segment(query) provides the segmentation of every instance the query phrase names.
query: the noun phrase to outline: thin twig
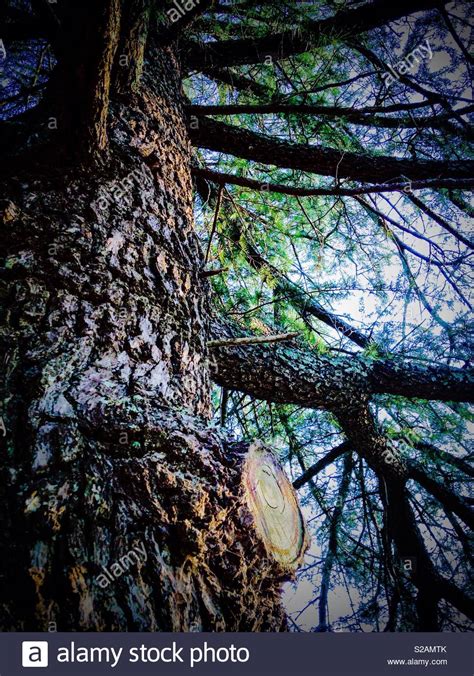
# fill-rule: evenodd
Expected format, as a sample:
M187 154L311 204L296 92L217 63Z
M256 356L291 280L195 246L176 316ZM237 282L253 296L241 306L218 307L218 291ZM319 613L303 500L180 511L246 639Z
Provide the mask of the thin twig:
M220 185L218 191L215 209L212 227L205 256L204 266L207 264L211 246L213 237L217 226L217 222L219 214L221 202L222 197L223 185Z

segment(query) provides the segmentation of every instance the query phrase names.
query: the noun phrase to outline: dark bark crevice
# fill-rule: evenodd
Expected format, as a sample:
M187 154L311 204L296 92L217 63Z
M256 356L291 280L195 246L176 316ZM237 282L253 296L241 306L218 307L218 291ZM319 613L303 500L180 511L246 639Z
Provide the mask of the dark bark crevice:
M145 55L145 50L148 34L151 10L150 0L131 0L123 4L120 39L115 58L114 79L114 84L117 92L126 95L136 93L140 87Z
M51 133L49 135L52 147L57 147L62 161L101 162L108 142L107 129L113 63L119 39L121 12L120 0L108 0L106 4L99 3L91 14L90 9L72 6L61 13L61 42L58 54L58 64L48 84L44 105L48 110Z

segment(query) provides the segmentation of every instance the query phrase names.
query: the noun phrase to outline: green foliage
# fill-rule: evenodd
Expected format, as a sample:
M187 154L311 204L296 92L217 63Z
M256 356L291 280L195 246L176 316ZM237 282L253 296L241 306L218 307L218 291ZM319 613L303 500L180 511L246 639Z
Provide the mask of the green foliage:
M258 191L230 184L224 188L216 233L211 244L211 258L229 271L212 280L216 310L256 333L298 331L300 343L308 349L334 358L362 352L369 363L385 357L421 365L468 365L472 349L472 329L469 324L469 250L456 233L467 236L467 218L474 210L467 194L454 190L425 190L414 192L424 209L414 204L410 191L341 196L296 197L266 190ZM356 123L349 113L328 115L289 113L231 115L218 120L278 139L306 145L319 145L373 157L389 155L411 159L466 157L468 150L459 120L435 127L408 124L416 117L437 115L460 103L468 85L468 72L461 53L440 23L422 16L392 30L386 29L360 36L360 49L336 32L332 40L288 59L238 67L233 72L257 84L261 93L220 83L218 79L194 75L187 82L188 95L199 105L262 103L308 104L350 110L398 105L399 110L389 114L369 113L364 123ZM396 586L399 597L394 626L402 630L414 629L416 612L410 582L398 572L386 572L387 557L396 555L384 540L384 509L377 477L364 461L364 449L354 449L358 456L337 532L337 553L331 569L331 589L340 598L357 588L357 600L348 602L351 610L333 618L334 629L382 630L388 621L388 602ZM372 408L384 433L401 458L414 461L454 490L466 491L465 475L449 455L469 461L468 428L473 416L468 406L426 402L387 395L374 398ZM291 477L296 478L344 439L333 414L256 401L232 392L227 406L226 427L235 437L269 439L278 449ZM341 3L240 3L232 12L232 22L221 16L213 34L219 39L253 38L271 31L307 26L309 21L332 13ZM343 459L338 457L299 491L315 541L301 579L314 585L316 598L328 552L329 534L341 484ZM411 503L436 564L449 578L454 574L463 586L469 563L450 516L432 494L411 481ZM409 105L423 97L415 88L397 81L388 89L373 58L391 64L402 51L401 34L414 46L427 37L435 49L448 50L452 63L438 72L424 64L410 77L416 85L436 92L443 103L412 110ZM361 187L357 181L338 182L318 174L274 167L270 156L265 166L232 156L201 152L198 160L218 171L269 183L311 188ZM354 344L350 338L307 311L313 301L371 338L364 349ZM199 235L206 246L216 203L216 188L211 185L211 198L205 203L197 196ZM292 615L300 626L315 629L314 603ZM458 628L464 620L446 611L443 628ZM219 417L220 395L213 398ZM393 116L400 119L398 126L389 126ZM192 29L200 36L199 20Z

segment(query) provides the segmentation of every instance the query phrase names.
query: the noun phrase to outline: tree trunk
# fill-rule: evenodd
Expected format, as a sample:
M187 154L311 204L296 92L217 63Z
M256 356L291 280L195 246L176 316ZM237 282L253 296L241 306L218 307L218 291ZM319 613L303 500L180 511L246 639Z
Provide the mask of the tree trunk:
M1 490L6 516L0 530L0 553L5 569L0 602L1 630L92 630L245 631L285 629L285 619L279 596L279 582L290 571L268 553L254 523L241 475L245 449L228 444L210 424L207 285L200 275L202 257L193 228L190 146L184 122L178 65L170 51L153 54L153 71L132 101L112 104L109 119L110 160L106 168L91 171L55 169L47 157L41 165L26 165L2 186L2 250L6 252L1 279L4 306L0 338L5 428Z

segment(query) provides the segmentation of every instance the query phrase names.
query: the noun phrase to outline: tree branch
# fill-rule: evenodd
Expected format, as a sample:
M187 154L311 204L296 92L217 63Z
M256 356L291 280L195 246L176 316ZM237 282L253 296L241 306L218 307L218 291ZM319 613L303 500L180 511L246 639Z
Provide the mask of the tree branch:
M320 595L318 605L318 625L315 632L324 632L328 631L328 596L330 585L330 578L334 562L337 556L340 524L342 517L349 490L354 463L352 456L349 454L344 458L343 469L336 501L330 520L328 543L321 574L321 582Z
M268 57L277 60L315 48L320 48L344 36L354 36L381 26L413 13L434 8L438 3L434 0L400 0L396 4L388 3L384 0L375 0L356 9L342 10L330 18L317 21L309 21L304 29L286 31L261 38L209 42L202 45L188 44L185 56L188 67L197 70L204 68L223 67L263 62Z
M412 460L406 461L408 476L413 479L440 502L444 508L454 513L470 528L474 531L474 512L462 499L446 486L428 475L424 469L417 463Z
M402 360L381 358L373 361L370 372L371 391L375 393L382 393L429 400L454 401L474 401L474 371L470 369L463 369L446 366L442 364L420 366L415 364L408 364Z
M260 255L250 241L246 240L246 244L243 253L251 267L258 272L264 270L270 273L287 300L289 301L302 317L311 316L338 331L360 347L367 347L371 341L365 334L348 323L344 319L329 311L289 279ZM241 231L237 228L233 240L239 240L242 235Z
M293 483L293 487L297 490L307 483L324 469L331 464L341 456L350 450L351 446L348 441L345 441L332 449L322 458L313 465L304 471Z
M293 104L274 102L265 104L238 104L216 105L189 105L187 109L189 114L198 116L207 115L218 115L277 114L290 114L320 116L334 118L340 118L355 124L374 127L398 129L403 128L413 128L444 129L452 133L462 133L461 129L455 129L451 126L446 127L445 123L453 116L449 112L438 115L428 115L417 117L412 116L396 117L379 117L385 112L383 107L368 107L364 109L357 109L349 107L314 105L299 103ZM474 110L474 106L467 106L456 112L461 115L470 113Z
M415 567L413 572L412 581L418 589L417 606L419 621L418 631L434 631L438 630L437 607L440 598L444 598L468 617L474 619L474 608L472 600L464 591L442 576L435 567L428 553L409 502L406 483L410 475L406 465L392 449L385 438L378 431L368 406L362 402L352 408L339 411L337 415L340 423L353 447L368 463L379 477L387 515L388 529L396 545L397 553L400 558L415 558Z
M431 179L435 188L439 179L471 179L474 175L474 160L447 161L405 159L388 156L359 154L316 145L295 144L266 136L246 129L222 123L206 117L199 117L197 125L192 125L190 132L192 142L199 147L221 152L265 164L311 172L315 174L375 183L383 181L399 181L404 178L411 181Z
M323 408L334 410L368 398L374 394L393 394L410 398L421 398L430 400L474 402L474 371L443 366L420 366L397 359L373 359L361 354L348 357L289 347L254 345L243 346L236 345L213 349L212 375L216 383L231 390L239 390L256 398L277 403L295 404L309 408ZM213 328L213 339L220 340L242 336L242 330L228 324L214 323Z
M262 192L271 192L293 196L305 197L316 196L356 196L366 194L392 192L405 192L435 188L470 189L474 188L474 178L466 179L440 179L417 181L404 181L397 183L386 183L350 188L339 187L329 188L306 188L262 181L250 178L222 172L217 172L208 168L193 167L192 173L196 176L202 177L219 185L232 184ZM459 240L461 238L456 234Z
M422 211L430 218L460 241L465 245L472 250L474 250L474 243L464 236L437 213L428 207L423 201L412 195L410 195L410 201Z
M251 92L261 98L269 98L271 95L271 90L265 85L260 84L255 80L234 72L230 70L214 68L204 69L201 71L205 76L218 82L221 82L243 92Z

